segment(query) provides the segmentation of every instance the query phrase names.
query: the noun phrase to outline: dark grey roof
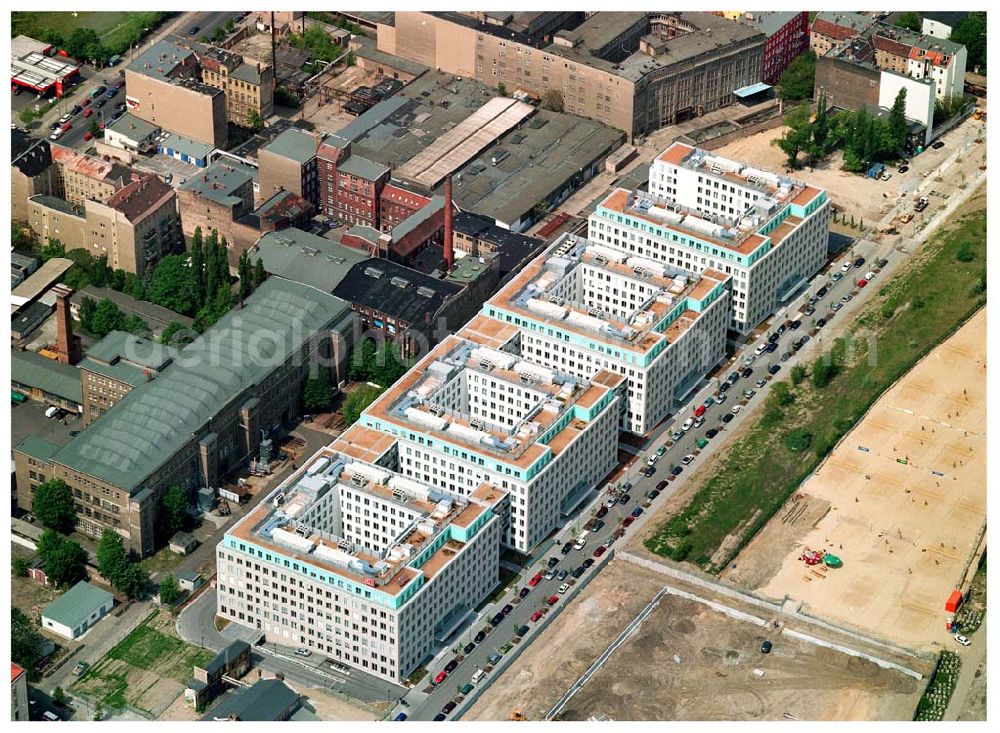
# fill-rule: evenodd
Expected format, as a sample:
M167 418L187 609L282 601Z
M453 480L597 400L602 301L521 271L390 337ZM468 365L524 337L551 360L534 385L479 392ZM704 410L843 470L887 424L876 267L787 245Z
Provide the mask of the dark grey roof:
M295 228L288 228L265 234L248 252L251 259L262 258L265 271L285 279L313 286L325 292L332 292L347 274L353 265L368 258L367 253Z
M296 128L289 128L265 145L261 149L273 154L293 160L300 163L304 163L315 157L320 142L316 137Z
M191 177L180 186L181 190L190 191L225 206L236 206L243 200L236 195L236 191L257 177L257 172L249 167L237 164L230 159L220 158L206 169ZM253 202L251 190L250 203L252 207Z
M177 349L121 331L112 331L94 346L88 350L85 358L79 363L79 367L133 386L138 386L146 382L167 367L177 356Z
M348 311L348 304L316 289L278 278L269 278L238 308L234 308L204 334L180 351L173 365L155 380L132 390L110 411L86 428L56 455L55 462L129 491L138 491L143 481L179 451L223 408L251 386L261 382L318 331L339 320ZM265 344L259 336L266 332L269 337Z
M301 697L281 680L275 679L262 680L247 688L240 688L227 695L202 720L222 720L233 719L241 721L276 721L282 718L284 713L300 704Z
M383 313L402 322L422 326L426 316L433 317L445 301L461 292L462 287L454 283L443 281L389 260L373 258L355 265L334 291L334 295L359 306Z
M54 308L52 305L39 301L35 301L19 309L17 316L12 319L11 326L11 333L18 334L21 339L26 335L26 330L30 328L32 329L42 322L53 312Z
M498 249L500 259L499 266L501 277L512 271L529 259L545 245L544 240L513 232L498 226L492 220L467 212L458 212L453 219L454 230L492 244Z
M77 368L45 357L30 351L13 351L11 355L11 382L42 390L78 404L82 404L82 390L80 373Z
M52 165L51 149L47 140L32 137L19 128L12 128L12 139L11 162L24 176L33 177L39 175Z
M202 667L210 675L215 674L226 667L230 663L248 650L251 646L245 641L238 640L233 642L222 650L211 660Z
M342 163L338 163L337 170L344 173L369 181L375 181L389 172L389 168L383 164L377 163L361 156L355 155L351 155L347 160Z
M170 79L175 68L194 52L183 47L166 40L159 40L140 54L127 68L131 71L162 80Z

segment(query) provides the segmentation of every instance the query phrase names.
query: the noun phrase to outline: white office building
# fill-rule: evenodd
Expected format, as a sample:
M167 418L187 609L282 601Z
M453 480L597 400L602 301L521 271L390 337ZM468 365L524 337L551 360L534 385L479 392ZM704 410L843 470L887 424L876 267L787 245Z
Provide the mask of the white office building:
M593 241L628 254L692 272L716 271L732 277L731 329L741 334L748 333L800 290L827 260L829 203L825 191L786 177L733 161L676 141L655 159L649 173L649 193L617 189L606 198L589 218L588 237Z
M382 434L354 427L330 447L322 450L226 533L217 548L218 615L262 632L269 642L314 650L330 659L399 684L462 623L498 583L501 534L508 521L509 494L485 482L461 496L399 474L381 464L395 464L395 443Z

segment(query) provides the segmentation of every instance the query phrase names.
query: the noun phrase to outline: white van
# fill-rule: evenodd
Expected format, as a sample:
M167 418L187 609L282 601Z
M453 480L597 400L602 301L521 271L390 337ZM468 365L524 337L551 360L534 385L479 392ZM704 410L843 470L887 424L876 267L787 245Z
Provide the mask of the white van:
M44 413L46 418L52 418L59 413L59 408L55 406L49 406Z
M586 543L586 537L588 532L584 531L576 540L574 544L574 549L578 550L582 550Z
M471 679L471 684L477 684L484 678L486 673L483 669L478 669L473 675Z

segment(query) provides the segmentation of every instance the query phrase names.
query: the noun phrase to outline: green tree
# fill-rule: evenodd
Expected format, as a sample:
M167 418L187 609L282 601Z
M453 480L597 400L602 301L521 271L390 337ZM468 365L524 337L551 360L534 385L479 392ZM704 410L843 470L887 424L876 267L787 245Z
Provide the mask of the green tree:
M26 671L30 679L37 679L37 668L42 658L42 637L29 617L18 608L12 605L11 610L11 659Z
M239 282L238 287L238 300L242 303L253 291L253 278L252 267L250 263L248 254L245 249L240 255L238 262L237 269Z
M165 255L156 265L147 288L147 297L153 303L185 315L194 315L196 308L194 277L184 254Z
M366 384L359 387L347 395L341 407L340 413L342 418L347 425L352 424L357 421L361 414L384 390L384 388L374 387Z
M921 31L922 25L922 21L920 15L915 12L904 12L899 15L895 22L895 26L901 28L917 32Z
M364 338L360 345L356 347L349 366L348 375L349 379L353 381L366 381L372 379L375 369L378 348L374 340L370 338Z
M812 368L812 383L815 388L820 389L828 385L836 375L838 370L831 353L817 359Z
M371 376L372 381L384 387L391 385L401 377L407 370L407 365L399 360L396 354L397 350L396 344L391 341L386 341L379 350L374 370Z
M176 321L171 321L164 329L160 336L160 342L164 344L180 348L194 340L195 334L189 329L182 324Z
M168 573L159 584L159 597L161 602L166 605L172 606L178 599L180 595L180 588L174 575Z
M960 244L956 254L956 259L961 262L965 263L973 261L975 258L975 253L970 241L964 241Z
M319 412L327 410L329 408L333 398L333 391L328 378L321 376L317 376L308 378L305 383L303 393L303 405L305 409L310 412Z
M199 308L204 305L206 288L205 277L205 262L203 246L203 239L201 227L197 226L192 236L190 262L190 266L193 274L195 291L196 295L195 300Z
M117 589L132 600L140 599L146 597L149 581L149 575L139 563L131 563L124 572Z
M161 502L168 530L170 536L182 531L187 527L189 515L187 511L189 504L188 497L179 485L172 485L164 492Z
M258 258L254 263L253 272L253 287L255 290L263 283L267 276L266 272L263 265L262 259Z
M80 309L80 314L79 321L84 330L88 332L92 332L92 321L96 312L97 302L92 298L85 295L81 302Z
M559 89L551 89L542 94L541 104L543 108L549 110L556 112L563 112L564 108L564 99L562 93Z
M811 99L813 95L815 79L816 57L812 51L807 51L792 60L781 76L778 83L778 95L784 100L802 100Z
M810 143L812 135L810 127L810 110L808 105L803 104L793 109L786 117L785 121L788 128L783 135L773 142L787 155L787 165L792 168L797 167L799 153L807 148Z
M771 389L771 394L778 404L783 407L790 405L794 402L795 398L789 387L788 383L782 381L772 384Z
M105 298L98 302L94 313L90 320L90 332L98 338L102 338L112 331L117 330L124 330L126 317L117 304L109 299Z
M26 223L23 222L11 221L11 244L15 251L29 255L34 256L38 248L38 240L34 233Z
M16 556L12 558L12 571L15 577L23 577L27 576L30 565L29 561L25 558L21 556Z
M248 113L247 118L248 122L248 126L251 130L258 131L262 129L264 125L261 117L259 113L256 109L251 109Z
M892 142L895 151L901 151L904 149L907 137L907 123L905 115L906 101L906 97L907 91L905 87L899 90L891 108L888 123Z
M112 529L105 529L102 533L101 539L96 553L97 567L100 574L117 589L130 563L129 555L124 547L123 541L120 535Z
M124 319L120 329L137 336L147 338L151 335L151 331L147 323L139 316L135 314L128 314Z
M77 520L77 516L70 487L60 479L53 479L38 486L34 495L32 505L32 512L43 525L57 531L67 534L73 531Z
M78 59L90 59L89 52L96 49L100 44L100 39L97 33L94 29L77 26L65 40L64 48L71 57Z
M73 584L87 578L86 565L88 559L86 551L77 543L67 539L53 530L47 529L39 539L37 546L37 551L43 562L46 575L55 585L60 587Z
M812 442L812 434L807 429L799 427L786 432L783 439L785 445L792 453L800 453L808 450Z
M504 83L500 82L497 87L497 94L502 97L507 95L507 91Z
M979 66L979 73L985 74L987 65L987 27L986 12L976 11L967 14L958 24L951 33L950 40L965 46L967 51L967 67L973 70Z
M65 707L68 700L65 692L60 686L56 686L53 691L52 698L54 704L60 707Z
M806 367L800 364L795 364L790 371L790 376L792 384L796 386L802 382L806 376Z
M40 258L44 261L57 257L66 257L66 251L64 246L58 239L50 238L46 239L46 243L42 248L40 252Z

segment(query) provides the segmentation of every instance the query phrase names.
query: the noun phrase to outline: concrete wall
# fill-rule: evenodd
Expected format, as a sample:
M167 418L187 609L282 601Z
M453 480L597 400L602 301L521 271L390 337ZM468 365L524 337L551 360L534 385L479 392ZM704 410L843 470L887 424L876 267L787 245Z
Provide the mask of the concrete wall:
M218 147L226 147L228 133L225 95L221 93L211 95L156 79L134 71L126 70L126 100L129 112L139 118L182 136Z

